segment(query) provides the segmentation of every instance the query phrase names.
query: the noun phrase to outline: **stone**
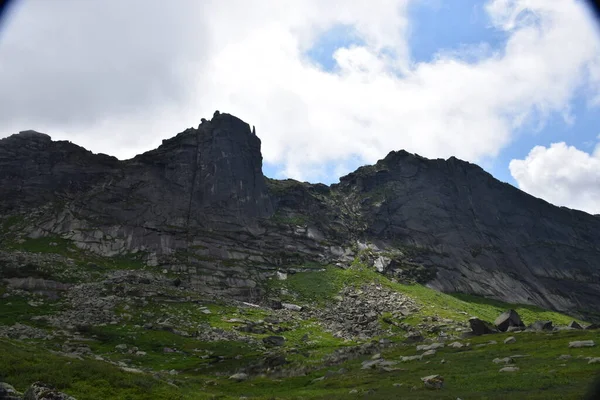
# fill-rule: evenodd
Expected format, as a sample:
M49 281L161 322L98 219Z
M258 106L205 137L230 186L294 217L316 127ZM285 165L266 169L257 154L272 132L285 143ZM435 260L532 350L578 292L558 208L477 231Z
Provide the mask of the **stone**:
M520 317L516 311L511 309L504 312L499 316L495 319L494 324L500 332L506 332L509 327L525 327Z
M536 321L527 328L536 331L550 331L554 328L553 327L552 321Z
M510 357L506 357L504 358L495 358L493 361L493 363L498 364L509 364L514 363L514 360Z
M519 371L519 368L515 366L508 366L500 369L499 372L515 372Z
M16 390L13 386L9 384L4 382L0 382L0 400L21 400L22 396L22 394Z
M600 363L600 357L593 357L589 359L588 364L593 364Z
M432 356L436 354L436 350L428 350L421 354L422 357L427 357Z
M421 379L424 384L427 388L434 389L442 389L444 385L444 378L440 375L428 375L430 376L422 377Z
M126 344L120 344L115 346L115 349L121 351L126 351L128 347Z
M247 380L249 378L248 374L240 372L241 373L237 373L230 376L229 379L234 380L239 382Z
M280 280L287 280L287 273L279 271L277 271L276 274L277 279Z
M558 360L567 360L572 358L572 356L570 355L562 355L558 357Z
M400 359L401 362L405 362L409 361L420 360L422 359L422 355L416 355L414 356L402 356Z
M267 306L275 310L279 310L283 308L282 301L276 298L269 298L267 301Z
M380 256L374 260L374 266L378 273L385 273L391 263L392 260L390 258L382 256Z
M363 361L361 365L361 369L372 369L379 365L382 361L381 359L377 359L375 360L369 360Z
M41 382L35 382L24 394L23 400L76 400L75 398L68 395L59 391L54 387Z
M496 333L499 332L490 323L475 317L469 318L470 327L474 335L480 335Z
M584 328L587 330L595 330L600 329L600 324L591 324L587 326Z
M419 332L411 332L406 335L405 334L406 341L411 342L419 342L424 340L424 339L423 335Z
M576 321L571 321L568 325L569 328L580 330L584 328Z
M512 344L516 342L516 338L513 336L509 336L511 337L507 337L504 341L504 344Z
M589 347L593 347L595 346L595 342L592 340L585 340L581 341L575 341L569 342L569 348L576 348Z
M438 349L444 347L444 343L433 343L429 345L417 345L416 350L419 351L425 351Z
M285 309L293 311L302 311L303 308L300 306L295 304L287 303L282 303L282 307Z
M262 340L265 345L270 346L276 347L279 346L283 346L285 343L285 338L281 336L268 336L262 339Z
M448 347L455 348L461 348L465 346L460 342L453 342L448 345Z

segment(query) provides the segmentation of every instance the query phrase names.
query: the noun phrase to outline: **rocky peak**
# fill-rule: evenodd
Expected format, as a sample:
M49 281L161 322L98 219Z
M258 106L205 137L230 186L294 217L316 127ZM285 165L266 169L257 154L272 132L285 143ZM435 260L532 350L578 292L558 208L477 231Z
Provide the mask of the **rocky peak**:
M188 221L196 216L201 220L227 214L229 218L236 218L243 221L272 215L272 208L262 170L261 141L251 130L249 125L237 117L216 111L211 120L202 119L198 128L189 128L170 139L164 140L159 148L140 155L131 160L130 165L139 168L150 168L156 178L161 177L161 182L153 178L149 184L154 187L158 193L166 189L171 193L178 193L179 198L186 199L187 204L180 206L186 210Z
M51 138L48 134L38 132L34 130L24 130L26 131L21 131L17 134L11 136L22 139L43 140L47 140L45 141L51 140Z

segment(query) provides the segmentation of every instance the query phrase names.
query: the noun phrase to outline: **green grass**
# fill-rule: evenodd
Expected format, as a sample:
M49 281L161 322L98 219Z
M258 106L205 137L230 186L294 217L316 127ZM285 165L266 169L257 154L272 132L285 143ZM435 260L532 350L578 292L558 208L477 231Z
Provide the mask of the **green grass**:
M389 372L361 369L361 363L366 357L346 362L341 365L317 369L305 376L277 379L258 377L239 383L228 380L226 376L210 375L203 371L190 370L177 376L162 375L167 379L173 380L176 386L168 385L148 374L127 373L110 364L91 360L74 360L50 354L32 344L25 345L0 339L0 378L15 385L19 390L25 390L30 383L39 380L49 383L81 400L102 398L121 399L201 399L205 398L234 399L245 396L255 399L361 399L370 390L369 398L378 399L404 398L409 399L482 399L497 400L509 398L530 399L580 399L597 372L597 365L587 363L587 356L600 356L598 348L569 349L568 342L574 340L597 339L597 332L570 331L551 333L516 333L517 342L508 346L501 342L508 334L491 335L470 339L471 347L459 349L443 348L429 359L396 364L400 370ZM520 371L513 373L499 373L501 366L492 362L494 358L506 357L522 353L528 357L515 359ZM401 356L417 354L414 346L401 346L381 352L384 359L398 361ZM445 379L445 387L440 391L426 389L419 378L431 374L441 374ZM333 375L317 383L312 380L344 367L345 372ZM476 344L488 342L492 338L499 343L477 348ZM564 353L573 357L566 361L556 359ZM164 340L153 336L152 342ZM402 387L394 387L393 383L401 383ZM348 394L354 388L358 394Z
M304 302L324 306L333 299L344 286L358 286L372 282L378 283L395 291L403 293L416 301L421 307L420 314L406 318L405 323L416 323L421 321L423 317L436 316L443 318L448 318L458 321L467 321L469 317L474 316L493 322L499 314L511 308L517 311L526 325L539 320L550 320L557 324L566 325L575 318L570 316L529 305L511 304L466 294L450 294L442 293L419 284L408 285L393 282L384 276L367 267L361 263L355 262L351 268L343 269L331 266L325 267L325 271L304 272L288 275L288 279L283 281L273 280L269 282L269 290L273 291L285 288L290 294L282 297L286 300Z
M160 381L147 374L135 374L122 371L115 366L103 362L92 360L76 360L55 355L31 345L0 339L0 380L10 382L17 390L24 391L35 381L41 381L55 386L80 400L111 399L135 400L140 399L184 399L180 389ZM199 395L195 398L201 399L210 397Z
M57 302L52 302L45 298L43 304L39 306L34 306L30 305L31 298L27 298L19 296L0 297L0 325L12 325L16 323L25 323L31 325L40 325L40 322L31 320L31 317L35 316L52 314L60 310L61 304Z
M6 232L10 230L10 229L23 223L24 219L25 218L21 215L12 215L5 218L4 219L0 225L0 232Z
M70 240L55 236L36 238L27 238L20 242L14 241L9 241L3 244L6 249L33 253L56 254L73 261L74 265L59 262L45 265L24 265L17 269L9 270L0 266L0 271L6 277L32 277L56 280L62 282L77 282L90 277L98 278L107 272L115 270L136 270L148 268L144 261L145 254L141 252L105 257L80 249Z
M163 330L154 330L134 329L129 325L117 327L115 326L93 327L86 333L98 341L88 343L90 347L96 354L100 354L114 361L131 360L131 365L141 368L151 369L157 371L174 369L183 374L192 374L207 370L212 372L233 369L238 365L248 364L256 360L259 355L256 351L243 342L224 341L210 342L204 342L192 337L185 337ZM131 347L135 347L148 354L139 357L118 351L114 348L120 344L125 344ZM176 353L164 353L164 348L176 349ZM244 359L235 359L237 355L242 355ZM208 358L201 357L208 354Z

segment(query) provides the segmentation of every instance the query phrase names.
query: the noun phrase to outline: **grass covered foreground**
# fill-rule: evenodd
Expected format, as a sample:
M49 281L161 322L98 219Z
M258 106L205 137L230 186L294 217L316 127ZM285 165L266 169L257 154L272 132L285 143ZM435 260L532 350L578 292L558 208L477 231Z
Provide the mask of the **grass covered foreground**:
M326 366L326 361L335 351L370 342L342 339L325 330L315 315L298 313L291 319L280 318L276 311L267 308L243 307L200 298L197 294L176 288L160 289L161 295L145 296L118 291L117 284L104 285L106 297L115 296L120 300L114 312L121 318L119 323L77 327L77 333L44 339L0 339L0 379L23 391L35 381L45 382L78 399L263 399L458 399L581 399L600 367L600 363L590 363L591 358L600 357L599 347L569 348L569 342L576 340L600 340L598 331L529 332L490 335L457 340L465 346L460 348L443 347L427 357L403 362L401 358L422 354L413 343L406 343L405 331L398 330L388 337L392 345L380 351L379 358L390 362L387 368L364 368L364 362L372 359L373 353ZM508 308L515 309L527 325L537 320L551 320L556 325L567 325L573 317L527 305L508 304L474 296L441 293L421 285L401 284L390 280L358 261L349 268L306 266L307 271L288 275L286 280L269 281L268 294L310 309L325 309L339 298L341 289L375 283L412 299L419 310L400 319L403 323L417 327L434 318L465 322L472 316L491 321ZM29 294L9 292L0 285L0 328L21 324L50 332L54 329L36 317L63 312L67 304L60 300L39 299ZM104 270L144 270L138 255L116 259L107 264L102 259L92 260L66 242L32 239L19 244L20 251L66 255L85 273L93 267L92 279L102 279ZM271 357L285 356L290 374L257 373L244 380L229 379L231 375ZM248 332L238 329L249 323L262 324L271 319L281 319L274 325L282 331ZM232 335L230 340L206 341L194 335L203 329L217 329ZM437 391L426 388L420 378L434 374L444 376L445 387ZM274 334L285 338L285 345L274 348L259 347L263 339ZM499 372L504 364L493 363L494 358L513 357L514 372ZM70 353L69 346L85 346L90 352ZM516 343L504 344L504 339L511 335L516 338ZM437 333L424 333L428 344ZM61 277L50 267L48 278Z
M600 357L598 348L569 349L568 343L574 340L597 339L597 332L570 331L550 333L516 333L517 343L504 344L503 340L508 334L477 337L464 342L471 342L470 346L459 349L443 348L430 358L394 364L397 369L387 372L377 369L362 369L362 362L371 358L363 357L334 367L321 369L299 377L275 379L260 377L237 383L225 376L186 372L171 377L159 374L124 372L117 366L90 359L78 360L51 354L33 344L0 340L0 369L3 379L23 391L31 382L38 380L50 383L79 399L237 399L244 397L251 399L345 399L359 398L388 399L396 398L419 399L581 399L598 369L598 364L589 364L587 357ZM399 361L401 356L417 355L414 345L402 345L380 353L385 360ZM433 374L443 375L446 386L440 390L426 389L419 378ZM495 364L492 359L523 355L514 361L519 370L515 372L498 372L503 365ZM563 355L570 355L569 359L558 359ZM489 344L490 340L496 340L497 344Z

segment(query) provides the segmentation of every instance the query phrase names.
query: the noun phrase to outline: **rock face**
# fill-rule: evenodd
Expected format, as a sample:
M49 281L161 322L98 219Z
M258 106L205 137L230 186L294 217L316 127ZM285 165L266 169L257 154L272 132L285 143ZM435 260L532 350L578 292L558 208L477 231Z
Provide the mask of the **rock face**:
M264 178L262 171L261 142L249 125L233 116L216 112L212 119L162 142L161 147L124 161L102 154L95 154L67 141L52 141L49 136L29 130L0 140L0 235L12 240L50 236L71 240L78 248L107 256L140 253L148 266L183 273L181 285L212 293L216 292L246 299L260 299L262 282L276 274L293 273L292 269L309 262L347 266L358 257L382 273L404 280L421 282L442 291L472 293L515 303L527 303L569 312L600 312L600 219L586 213L556 207L497 180L477 166L454 158L431 160L403 151L394 151L374 165L362 167L330 186ZM27 285L48 286L49 282L29 281Z

